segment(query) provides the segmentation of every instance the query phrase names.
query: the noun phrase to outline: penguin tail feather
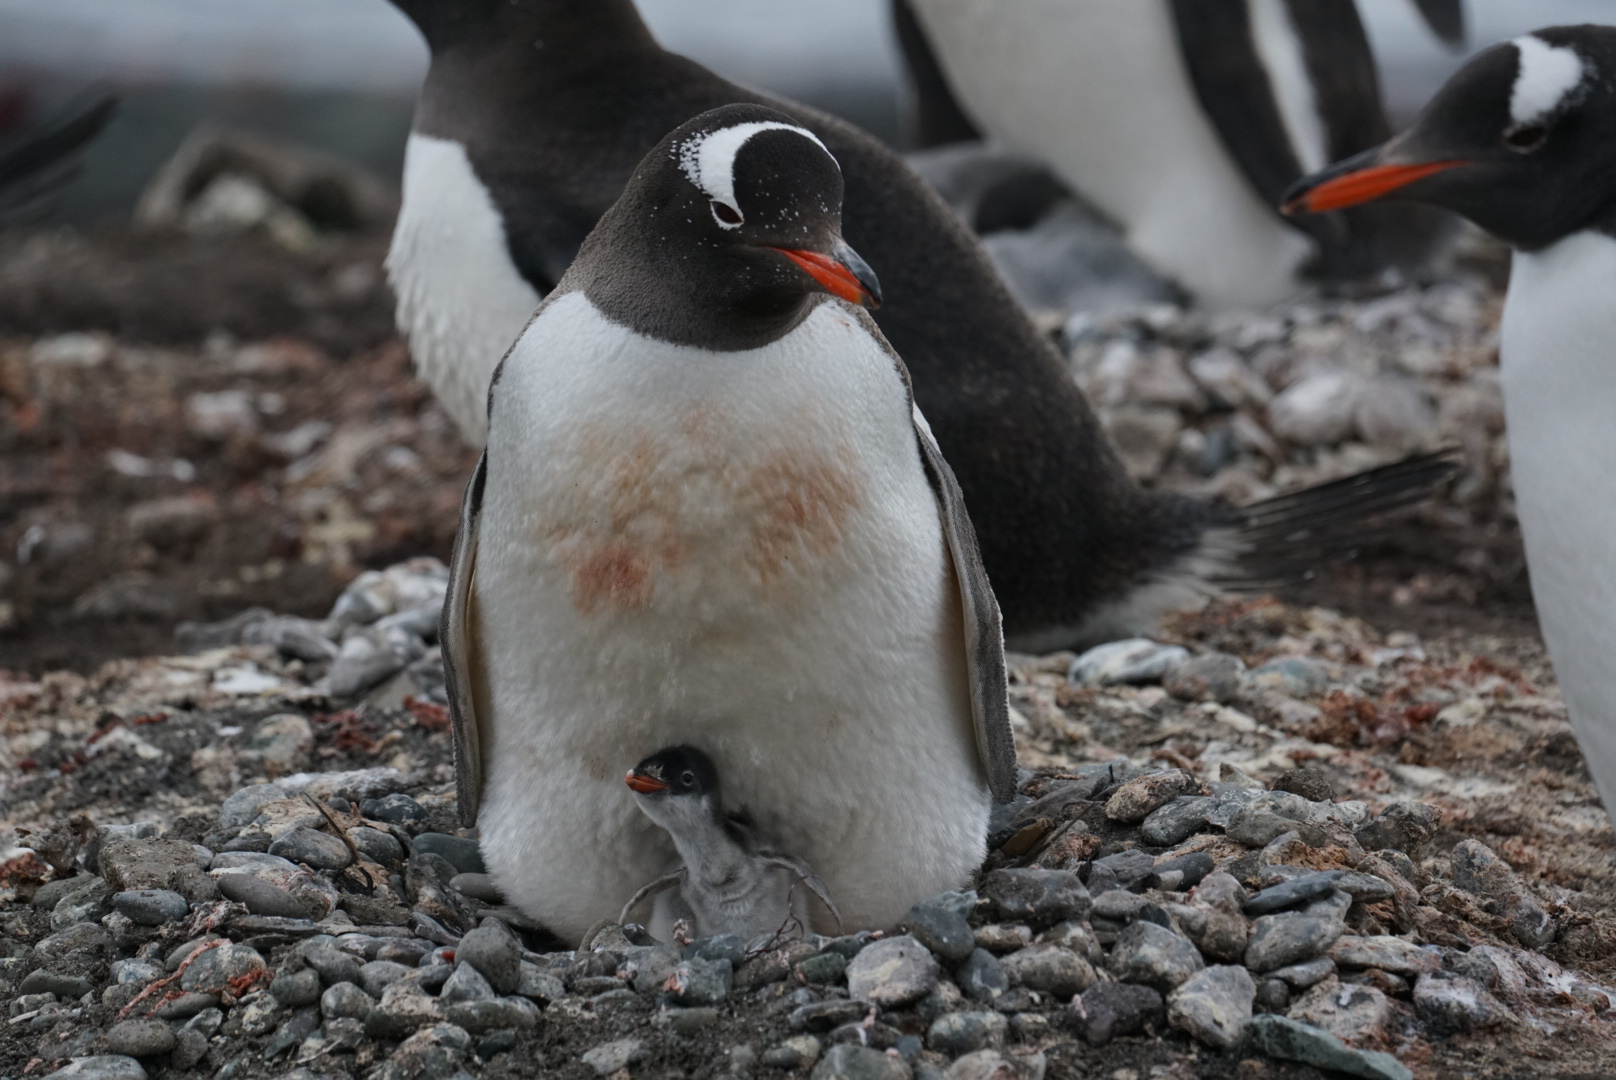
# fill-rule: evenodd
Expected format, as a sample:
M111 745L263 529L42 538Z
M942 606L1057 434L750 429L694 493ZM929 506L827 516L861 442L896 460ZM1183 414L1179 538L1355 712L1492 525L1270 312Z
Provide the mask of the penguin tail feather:
M1422 503L1460 470L1457 451L1450 448L1416 456L1235 509L1230 524L1208 530L1207 547L1223 548L1222 569L1208 575L1208 583L1222 590L1244 593L1305 581L1326 565L1349 559L1392 532L1391 518Z

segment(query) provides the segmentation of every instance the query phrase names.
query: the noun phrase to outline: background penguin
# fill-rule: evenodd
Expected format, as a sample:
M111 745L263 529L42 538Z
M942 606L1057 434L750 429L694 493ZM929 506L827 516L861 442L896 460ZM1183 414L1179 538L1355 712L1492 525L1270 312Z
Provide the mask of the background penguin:
M1535 606L1576 734L1607 811L1616 811L1616 686L1610 674L1616 640L1616 27L1586 25L1542 30L1478 54L1435 96L1410 129L1384 145L1302 180L1285 203L1290 212L1316 212L1388 196L1430 202L1463 215L1516 248L1501 330L1500 355L1513 482Z
M1375 208L1297 225L1273 213L1280 194L1302 174L1389 136L1368 40L1353 0L975 0L896 0L895 22L916 86L922 138L959 135L958 115L1009 149L1045 160L1073 191L1118 225L1137 254L1210 307L1263 305L1292 295L1305 277L1350 278L1375 272L1388 265L1418 265L1430 254L1442 229L1435 216L1408 208ZM1455 0L1420 5L1439 29L1462 36L1462 12ZM959 106L936 100L940 72Z
M692 746L677 746L653 754L630 769L625 779L641 812L667 832L679 854L680 868L640 889L622 911L619 922L628 923L634 908L643 900L677 886L678 897L692 922L694 938L733 932L747 941L759 935L783 934L808 925L808 894L816 896L839 924L839 911L822 880L803 860L769 850L741 814L725 811L717 768L707 754ZM661 897L650 930L659 940L670 941L678 907Z
M543 924L574 941L596 920L616 917L653 867L675 857L669 837L621 797L619 763L683 741L700 742L763 833L818 870L851 927L890 926L911 904L964 882L984 858L990 794L1008 802L1016 787L999 616L957 487L911 397L903 364L860 308L881 295L872 273L840 237L842 180L836 161L815 135L774 110L741 104L684 123L653 149L501 365L490 394L490 441L467 492L441 634L454 726L462 819L478 823L486 865L506 898ZM816 914L813 928L834 932L834 921Z
M421 28L433 52L406 158L402 209L388 262L401 320L424 376L469 438L483 441L486 386L497 361L572 260L581 239L621 191L636 163L670 130L707 108L744 101L771 104L814 132L840 161L847 186L846 237L881 273L886 300L876 319L913 374L915 395L965 494L1014 647L1045 650L1152 629L1159 616L1216 588L1271 583L1359 545L1364 516L1418 499L1448 468L1423 461L1245 510L1141 490L1128 476L1064 363L1007 292L968 230L896 155L860 130L822 113L746 91L657 46L628 0L394 0Z

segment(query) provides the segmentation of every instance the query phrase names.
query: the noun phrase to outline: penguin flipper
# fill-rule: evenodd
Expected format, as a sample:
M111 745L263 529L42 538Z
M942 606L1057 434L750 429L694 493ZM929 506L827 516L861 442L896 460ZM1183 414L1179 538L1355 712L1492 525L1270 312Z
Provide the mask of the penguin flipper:
M439 637L445 672L446 689L452 721L457 800L461 823L468 828L475 825L482 795L484 778L481 729L474 689L480 664L473 622L475 571L480 520L486 477L486 451L479 459L465 492L450 568L450 579L440 623Z
M783 855L766 856L767 863L791 872L818 897L835 919L839 929L844 924L839 909L831 896L827 885L812 869L806 862L796 857Z
M686 871L682 869L654 880L637 891L623 907L618 920L619 925L626 925L635 907L648 898L683 883Z
M1285 120L1285 107L1278 98L1285 85L1270 72L1259 50L1246 0L1170 0L1183 65L1202 108L1234 162L1266 205L1276 206L1286 187L1306 171ZM1288 9L1301 43L1307 78L1312 84L1311 107L1322 127L1325 155L1333 159L1379 143L1390 135L1381 102L1377 73L1366 31L1354 5L1309 3ZM1327 42L1329 47L1309 47L1317 42Z
M1016 795L1017 777L1016 752L1009 719L1008 688L1001 614L981 558L974 529L955 476L942 455L928 424L911 397L911 410L922 459L937 496L945 540L954 568L962 605L966 665L971 689L977 746L994 799L1000 803L1010 803Z

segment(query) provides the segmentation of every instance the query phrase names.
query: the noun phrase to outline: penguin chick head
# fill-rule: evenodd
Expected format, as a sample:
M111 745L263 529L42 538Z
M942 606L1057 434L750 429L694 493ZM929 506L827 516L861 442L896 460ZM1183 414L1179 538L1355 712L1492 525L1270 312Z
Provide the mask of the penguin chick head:
M625 779L641 810L656 823L675 835L683 835L693 822L714 822L720 818L719 780L716 767L708 755L694 747L682 745L665 749L646 758L629 770Z
M1536 251L1586 226L1616 199L1616 27L1586 25L1545 29L1490 48L1469 61L1432 98L1410 128L1384 144L1298 180L1285 195L1282 208L1287 215L1332 211L1388 197L1428 202L1450 209L1518 248Z
M787 115L760 105L725 106L699 115L672 131L641 162L618 200L587 239L560 290L582 289L607 316L658 339L725 350L756 347L789 332L825 294L866 307L878 306L882 291L873 271L841 236L843 180L839 165L818 136Z

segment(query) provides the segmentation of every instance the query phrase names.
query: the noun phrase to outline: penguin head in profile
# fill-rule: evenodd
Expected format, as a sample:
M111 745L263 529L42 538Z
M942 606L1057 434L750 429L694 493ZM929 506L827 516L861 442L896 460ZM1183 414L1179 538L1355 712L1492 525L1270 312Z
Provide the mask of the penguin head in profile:
M1544 29L1486 50L1467 63L1432 98L1410 128L1380 146L1300 179L1285 195L1282 210L1289 215L1330 211L1389 197L1432 203L1456 212L1519 249L1537 250L1579 230L1616 200L1616 27L1586 25Z
M690 826L697 822L712 822L721 818L719 778L715 764L707 754L693 746L681 745L662 750L642 760L627 772L625 780L641 810L654 822L675 835L688 832Z
M797 323L821 293L872 309L880 303L881 289L874 272L841 237L843 179L838 163L818 137L790 117L766 107L742 104L711 110L674 129L642 160L619 199L585 242L566 287L580 287L609 314L659 338L705 345L762 326L767 339Z

